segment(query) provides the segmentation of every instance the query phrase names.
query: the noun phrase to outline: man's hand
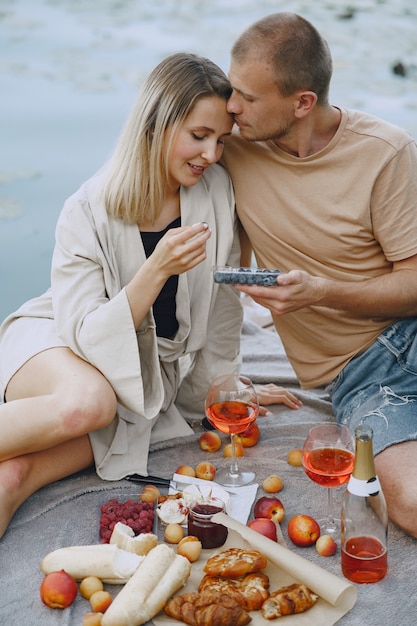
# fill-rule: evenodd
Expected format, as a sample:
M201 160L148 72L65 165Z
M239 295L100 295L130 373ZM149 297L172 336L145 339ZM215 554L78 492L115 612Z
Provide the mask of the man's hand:
M292 270L277 277L277 287L266 287L235 285L236 289L249 295L259 304L269 309L273 314L278 316L314 305L344 311L357 317L386 319L386 320L417 316L417 255L394 263L391 272L365 279L358 275L356 280L345 281L313 276L302 270Z
M293 270L285 274L280 274L277 279L278 287L267 287L240 285L235 285L236 289L251 296L257 303L267 308L275 315L283 315L287 313L292 312L313 304L317 304L323 295L323 290L325 279L314 277L303 271L299 270Z

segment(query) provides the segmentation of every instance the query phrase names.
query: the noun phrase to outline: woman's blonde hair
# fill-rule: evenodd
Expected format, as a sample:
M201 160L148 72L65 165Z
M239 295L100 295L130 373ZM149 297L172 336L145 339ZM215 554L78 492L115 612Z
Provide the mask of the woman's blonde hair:
M108 168L107 181L104 188L104 200L107 212L111 215L129 223L153 222L158 216L163 203L168 182L168 157L175 133L196 104L199 99L206 97L219 97L227 101L231 94L232 89L225 73L212 61L191 53L176 53L163 60L151 73L143 85L132 111L123 130Z

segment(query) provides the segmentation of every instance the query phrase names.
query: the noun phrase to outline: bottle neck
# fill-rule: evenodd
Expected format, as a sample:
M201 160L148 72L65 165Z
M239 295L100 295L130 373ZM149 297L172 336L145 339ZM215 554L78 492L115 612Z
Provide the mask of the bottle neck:
M368 426L364 425L359 425L355 431L355 459L353 471L348 484L348 491L355 495L367 497L368 496L377 496L381 489L379 481L376 475L373 452L373 445L372 441L373 435L372 429Z
M368 439L357 437L356 441L355 460L352 474L355 479L366 481L375 477L376 474L373 453L372 438Z

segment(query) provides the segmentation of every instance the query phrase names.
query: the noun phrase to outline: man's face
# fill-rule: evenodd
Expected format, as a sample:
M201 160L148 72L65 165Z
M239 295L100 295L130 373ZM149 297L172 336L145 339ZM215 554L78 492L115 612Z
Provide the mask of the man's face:
M228 102L227 108L228 112L233 114L241 135L245 139L249 141L259 141L279 139L288 135L294 122L294 109L296 98L292 96L285 97L281 95L274 79L270 63L259 61L237 63L232 60L229 73L229 78L233 88L233 92Z

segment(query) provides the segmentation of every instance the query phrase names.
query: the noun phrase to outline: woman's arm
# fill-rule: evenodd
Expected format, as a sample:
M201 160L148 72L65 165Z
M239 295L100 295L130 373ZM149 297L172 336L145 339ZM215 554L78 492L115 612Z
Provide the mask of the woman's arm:
M126 292L130 307L135 328L139 327L155 301L165 283L170 276L184 273L204 261L206 254L206 242L211 234L206 224L200 223L189 226L185 226L169 230L158 243L154 251L140 268L132 279L126 286Z

